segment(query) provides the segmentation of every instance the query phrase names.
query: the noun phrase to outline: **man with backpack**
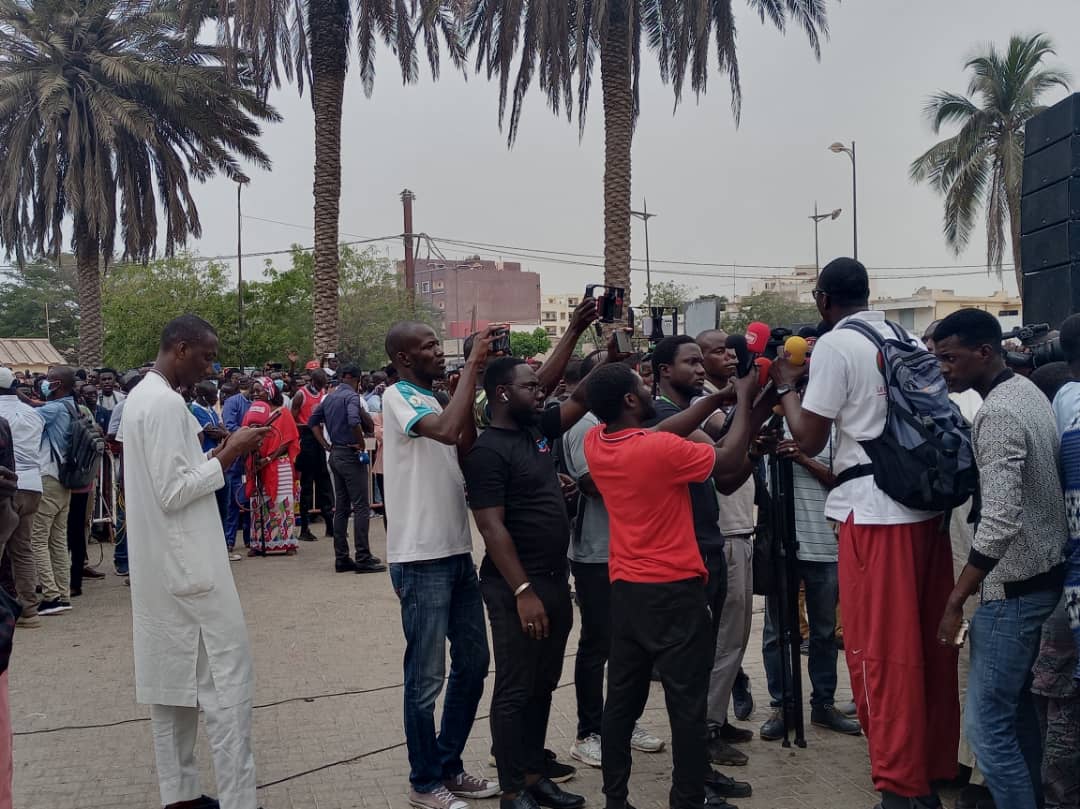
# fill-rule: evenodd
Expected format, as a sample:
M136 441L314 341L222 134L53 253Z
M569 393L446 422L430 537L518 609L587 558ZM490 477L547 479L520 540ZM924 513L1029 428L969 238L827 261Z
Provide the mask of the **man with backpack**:
M807 369L780 358L770 369L790 432L800 451L813 458L825 447L835 423L833 469L838 481L826 500L825 516L839 524L839 594L844 616L845 652L860 722L868 739L873 781L882 796L881 809L922 809L941 805L930 783L955 777L959 714L956 647L938 643L937 628L954 583L948 526L937 485L954 480L931 444L926 455L897 447L889 417L911 406L890 382L896 375L889 359L898 354L917 361L917 368L929 378L921 381L934 414L932 437L945 433L966 473L970 471L970 435L957 413L954 418L938 364L916 339L887 321L882 312L868 311L869 281L864 265L852 259L838 258L823 268L813 293L819 312L831 330L816 342L808 386L801 403L793 388ZM914 480L922 483L914 495L899 490ZM925 466L896 471L904 461ZM969 475L958 488L971 487Z
M49 371L41 387L46 401L37 411L45 423L41 446L42 496L34 521L31 542L42 592L37 614L43 616L70 611L70 556L67 538L67 525L71 491L60 482L60 473L71 444L73 418L78 412L74 398L75 374L69 366L56 366Z

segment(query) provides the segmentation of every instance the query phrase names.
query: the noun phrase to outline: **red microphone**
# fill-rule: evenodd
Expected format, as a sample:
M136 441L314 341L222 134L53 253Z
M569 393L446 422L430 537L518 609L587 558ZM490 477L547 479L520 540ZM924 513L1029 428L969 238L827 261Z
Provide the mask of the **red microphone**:
M754 321L747 326L745 337L749 351L754 354L763 354L771 337L771 328L766 324L759 321Z
M769 375L772 361L765 357L758 357L753 361L758 370L758 374L759 388L764 388L769 381Z

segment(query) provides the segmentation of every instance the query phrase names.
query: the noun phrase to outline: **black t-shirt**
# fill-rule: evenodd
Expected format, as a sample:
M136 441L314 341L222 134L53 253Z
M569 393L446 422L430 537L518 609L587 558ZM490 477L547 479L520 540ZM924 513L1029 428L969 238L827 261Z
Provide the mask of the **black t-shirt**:
M546 409L538 428L510 430L489 426L477 439L464 464L466 487L471 509L503 507L505 523L525 572L531 575L565 571L570 537L570 527L565 503L552 455L553 442L561 435L560 411L558 407ZM485 555L481 568L481 576L501 576L490 556Z
M723 550L724 539L718 524L719 512L716 488L711 479L703 483L688 483L691 500L695 532L699 546L703 551L716 552ZM656 417L645 426L653 426L671 416L683 411L678 406L666 399L660 398L655 403Z

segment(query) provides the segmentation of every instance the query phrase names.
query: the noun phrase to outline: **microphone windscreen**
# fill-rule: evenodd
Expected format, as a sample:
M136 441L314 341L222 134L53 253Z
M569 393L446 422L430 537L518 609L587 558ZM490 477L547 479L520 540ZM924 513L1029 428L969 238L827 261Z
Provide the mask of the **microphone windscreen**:
M769 374L772 362L771 360L765 357L759 357L755 359L754 363L758 370L758 379L760 388L764 388L769 380Z
M745 341L750 352L756 354L761 354L765 351L771 336L771 330L768 325L759 321L755 321L750 323L747 327L745 335Z
M785 341L784 348L789 361L793 365L800 366L805 364L809 346L805 338L798 336L792 336Z
M818 337L819 335L818 329L812 326L804 326L799 329L797 335L805 339L810 340Z
M749 351L746 338L740 335L729 335L725 342L725 346L735 352L737 360L737 376L742 377L749 373L752 366L751 352Z

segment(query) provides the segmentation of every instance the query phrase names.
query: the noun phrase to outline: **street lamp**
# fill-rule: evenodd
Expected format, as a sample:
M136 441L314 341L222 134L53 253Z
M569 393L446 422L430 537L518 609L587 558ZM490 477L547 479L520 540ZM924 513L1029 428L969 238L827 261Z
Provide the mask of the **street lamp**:
M646 282L647 286L646 303L651 312L651 278L649 254L649 248L648 225L649 219L656 217L658 214L650 214L647 210L647 201L643 197L643 207L642 211L631 211L631 216L641 219L644 223L645 246L646 260Z
M845 146L842 142L835 142L828 147L833 153L845 153L850 157L852 165L852 189L853 211L853 258L858 260L857 234L858 230L857 225L857 194L856 171L856 160L855 143L853 140L850 147Z
M237 267L238 289L238 350L239 364L242 374L244 367L243 342L244 317L243 304L242 250L242 220L241 197L242 189L250 180L245 174L238 174L235 179L237 186Z
M819 213L817 203L815 200L814 209L814 213L808 217L813 221L814 227L815 259L815 279L816 281L820 273L819 245L818 232L819 223L827 219L834 220L838 218L841 213L840 207L828 213Z

